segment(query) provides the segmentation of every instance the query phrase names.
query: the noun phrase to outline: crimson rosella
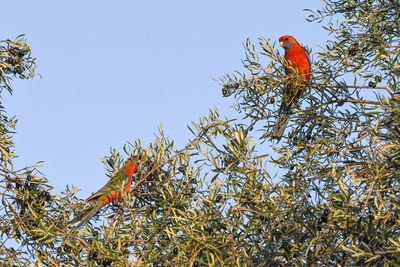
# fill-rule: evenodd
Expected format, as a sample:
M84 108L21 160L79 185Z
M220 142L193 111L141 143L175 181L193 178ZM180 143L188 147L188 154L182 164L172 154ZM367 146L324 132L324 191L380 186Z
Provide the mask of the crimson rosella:
M285 72L288 76L289 80L284 97L283 98L273 132L271 136L272 138L280 140L288 123L294 106L305 88L310 75L310 63L307 51L298 43L294 37L290 36L283 36L279 38L280 45L285 49L285 58L287 62L287 66L285 66Z
M136 169L136 165L137 161L136 157L132 157L127 160L122 168L112 177L110 179L105 186L85 200L88 202L93 202L92 206L87 209L69 222L69 224L73 224L80 221L74 228L78 228L86 223L103 207L111 202L121 198L121 193L124 188L127 192L130 188L132 183L132 178L134 173Z

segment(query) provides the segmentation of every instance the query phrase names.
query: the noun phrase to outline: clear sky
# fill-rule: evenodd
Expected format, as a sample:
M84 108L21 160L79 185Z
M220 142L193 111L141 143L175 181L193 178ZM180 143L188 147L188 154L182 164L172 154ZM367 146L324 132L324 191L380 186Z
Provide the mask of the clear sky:
M322 6L322 0L299 1L295 0L283 1L250 0L246 1L227 0L179 1L116 1L73 0L63 1L25 0L21 1L1 1L2 15L0 39L13 39L24 32L28 41L32 43L32 55L37 58L38 71L43 77L32 80L13 82L14 92L11 97L5 93L3 100L9 115L16 115L18 122L15 136L17 159L16 168L27 166L39 161L45 161L41 170L58 193L68 184L73 184L82 189L79 195L82 199L102 186L107 181L103 165L98 159L107 155L111 146L121 151L124 144L138 138L146 145L153 140L160 122L166 134L177 143L178 148L183 146L191 135L187 128L191 121L197 121L200 116L207 115L210 108L217 107L223 116L236 117L235 111L230 108L232 99L222 98L218 82L213 79L236 70L242 70L241 60L244 56L243 44L248 37L256 44L258 38L265 37L276 40L282 35L292 34L301 42L313 48L314 54L327 38L327 34L319 24L306 22L304 8L315 9Z

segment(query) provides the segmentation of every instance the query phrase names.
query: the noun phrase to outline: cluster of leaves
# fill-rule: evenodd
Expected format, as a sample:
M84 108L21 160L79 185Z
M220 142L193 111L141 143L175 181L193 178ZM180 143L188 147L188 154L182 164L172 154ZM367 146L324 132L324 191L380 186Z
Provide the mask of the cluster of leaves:
M35 59L31 57L30 50L30 45L26 43L25 39L23 39L23 35L17 37L17 41L6 40L0 41L0 95L5 88L8 92L12 93L12 88L10 84L12 77L23 79L33 78L35 74ZM3 164L7 163L11 163L10 159L14 157L13 148L14 144L11 137L16 124L15 118L5 115L5 108L0 100L0 150L1 160Z
M1 262L9 264L25 259L30 259L32 256L25 251L26 247L30 247L35 250L40 244L48 242L50 237L46 230L54 220L50 217L55 213L50 213L49 210L55 209L52 195L48 192L52 189L47 183L46 179L36 174L33 174L33 167L16 172L7 170L7 175L3 175L3 179L0 181L1 189L0 193L2 204L0 211L0 234L3 244L0 248L1 254ZM14 245L20 245L19 249L15 249ZM2 172L6 172L5 167Z
M12 89L10 82L13 76L20 79L31 79L35 74L35 58L31 58L31 51L30 44L27 44L25 38L24 40L24 35L21 35L16 38L16 41L6 40L0 41L0 90L5 89L11 93Z
M325 28L335 38L327 43L324 53L323 63L329 65L334 65L337 71L354 73L366 80L370 80L373 85L382 80L386 81L389 87L393 88L397 88L398 77L400 76L400 67L398 63L398 54L399 50L398 37L400 33L400 2L396 0L366 0L362 1L352 0L343 0L339 1L326 1L326 6L317 12L312 12L309 16L308 20L321 22L327 19L332 19ZM339 19L339 23L334 23ZM376 78L377 74L381 78Z
M145 147L138 141L125 147L126 156L137 155L140 161L131 189L123 194L123 199L104 209L82 229L72 229L67 222L87 205L75 196L77 188L67 189L60 195L50 195L47 181L31 168L16 172L4 169L0 183L3 206L0 221L1 261L6 264L23 264L109 266L148 265L161 266L248 265L252 266L309 265L400 265L400 243L398 236L400 229L400 159L400 102L397 96L399 77L399 46L395 42L399 32L399 1L379 1L327 0L324 8L310 14L309 20L323 22L328 16L334 19L325 28L335 36L314 59L309 87L296 107L285 136L272 155L265 154L255 135L259 137L263 146L267 146L283 91L295 77L284 75L285 60L268 39L260 39L261 52L248 40L246 44L245 73L238 71L222 78L223 96L236 99L236 108L243 120L221 120L216 108L189 127L194 136L183 149L177 149L161 130L153 143ZM123 165L123 156L113 150L104 161L110 177ZM20 246L16 249L11 248L11 239ZM279 177L271 176L278 168Z

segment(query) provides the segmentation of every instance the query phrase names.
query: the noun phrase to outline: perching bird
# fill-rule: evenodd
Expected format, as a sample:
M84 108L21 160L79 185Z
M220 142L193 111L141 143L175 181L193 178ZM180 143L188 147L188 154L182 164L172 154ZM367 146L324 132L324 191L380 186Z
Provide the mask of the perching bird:
M134 172L136 168L137 161L136 157L132 157L127 160L122 168L112 177L110 179L105 186L104 186L98 191L89 197L85 202L93 202L94 204L69 222L70 225L80 221L74 228L78 228L85 224L103 207L113 201L121 198L121 193L124 187L126 191L130 189L132 183L132 179Z
M279 38L280 45L285 49L285 58L287 62L287 66L285 66L285 72L289 79L289 83L287 86L286 91L280 106L279 112L271 138L280 140L288 123L294 106L305 88L310 76L310 63L307 51L298 43L294 37L290 36L283 36Z

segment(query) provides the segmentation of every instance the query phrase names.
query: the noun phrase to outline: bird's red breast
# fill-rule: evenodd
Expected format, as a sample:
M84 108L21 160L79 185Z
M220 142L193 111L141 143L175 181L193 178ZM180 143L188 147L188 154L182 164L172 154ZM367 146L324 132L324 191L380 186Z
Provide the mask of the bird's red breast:
M294 37L289 35L286 35L279 38L279 42L281 46L285 49L285 59L290 63L292 67L298 69L298 73L303 75L304 80L308 80L310 72L310 64L308 59L307 52L297 41ZM291 71L286 67L286 75Z

